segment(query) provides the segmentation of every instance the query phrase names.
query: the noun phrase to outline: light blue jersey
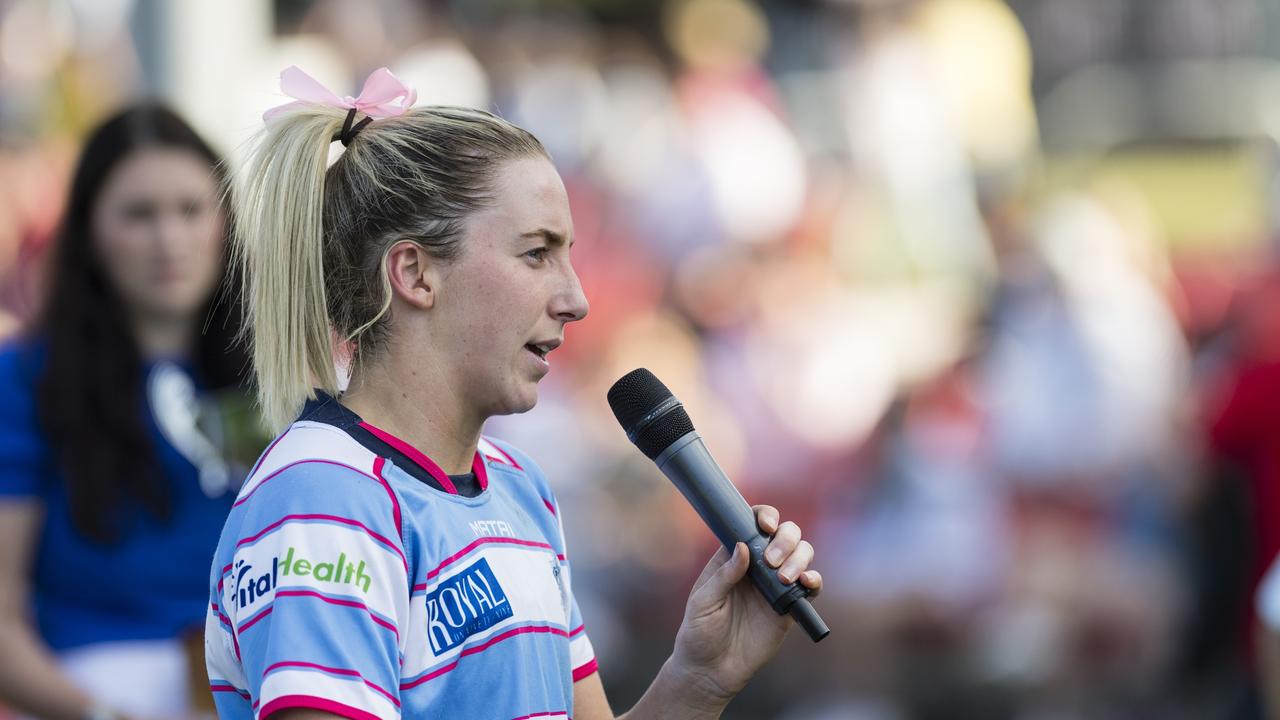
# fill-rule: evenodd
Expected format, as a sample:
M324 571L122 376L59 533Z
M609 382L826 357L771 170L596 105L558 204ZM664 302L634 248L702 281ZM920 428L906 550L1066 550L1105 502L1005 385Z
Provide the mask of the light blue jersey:
M484 438L473 466L481 491L474 498L457 494L439 468L423 457L420 461L445 487L431 485L369 447L368 441L342 424L315 421L324 414L306 412L266 452L241 490L221 536L211 577L211 596L206 635L208 669L219 715L226 720L265 717L284 708L315 708L349 718L460 717L483 719L568 718L572 711L573 682L595 672L596 664L571 587L557 505L541 472L520 452Z

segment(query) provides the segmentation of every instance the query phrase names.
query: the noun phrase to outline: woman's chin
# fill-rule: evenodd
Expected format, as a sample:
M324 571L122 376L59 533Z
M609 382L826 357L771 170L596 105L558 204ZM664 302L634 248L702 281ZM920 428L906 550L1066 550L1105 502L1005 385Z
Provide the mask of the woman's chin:
M492 415L502 415L519 414L527 412L534 408L538 400L536 386L523 388L506 396Z

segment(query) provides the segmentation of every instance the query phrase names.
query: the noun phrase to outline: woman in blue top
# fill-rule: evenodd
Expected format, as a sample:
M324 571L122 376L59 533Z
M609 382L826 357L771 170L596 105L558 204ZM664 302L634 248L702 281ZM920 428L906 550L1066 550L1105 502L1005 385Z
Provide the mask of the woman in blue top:
M116 716L175 717L191 711L184 635L201 629L207 565L243 470L225 452L237 437L227 432L229 413L242 404L245 359L233 346L240 313L220 292L226 271L225 219L219 207L221 178L218 157L183 120L165 108L144 104L119 113L90 135L76 169L66 212L53 253L48 292L38 324L27 336L0 347L0 569L0 701L30 715L70 720Z
M583 617L575 600L559 505L532 456L481 434L487 417L530 410L568 325L585 317L589 307L569 257L574 233L565 188L541 143L526 131L481 110L412 106L415 95L384 68L372 74L359 98L339 98L294 67L282 74L284 90L300 100L271 112L236 193L237 249L244 256L258 395L270 423L283 430L249 475L223 530L211 572L206 648L211 686L222 718L325 718L612 719ZM745 579L749 558L741 542L732 555L722 550L710 560L691 593L671 657L627 718L714 718L776 650L790 626ZM814 551L773 508L760 506L757 521L773 537L764 555L783 579L821 589L821 575L808 568ZM338 140L347 149L331 164L330 151ZM351 372L344 392L335 364Z

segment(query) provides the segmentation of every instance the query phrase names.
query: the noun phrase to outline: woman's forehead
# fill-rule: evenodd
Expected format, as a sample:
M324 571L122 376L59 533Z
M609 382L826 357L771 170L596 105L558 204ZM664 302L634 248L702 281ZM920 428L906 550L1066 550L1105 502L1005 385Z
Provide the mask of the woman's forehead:
M570 216L567 192L561 178L550 161L540 157L519 159L505 162L497 173L494 186L494 202L491 207L502 219L519 227L519 232L543 228L557 234L569 237L572 233L572 221Z
M104 194L127 195L142 193L167 195L211 192L216 184L208 164L194 153L180 149L156 147L139 150L122 159L119 165L111 172L103 188Z

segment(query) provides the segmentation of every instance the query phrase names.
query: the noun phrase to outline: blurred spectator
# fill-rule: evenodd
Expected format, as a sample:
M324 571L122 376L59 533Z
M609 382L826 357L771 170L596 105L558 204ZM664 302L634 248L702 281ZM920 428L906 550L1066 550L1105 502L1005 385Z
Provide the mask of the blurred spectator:
M166 718L188 716L209 703L202 659L209 559L240 478L262 445L243 384L245 360L234 341L239 313L226 276L225 219L219 203L222 179L218 158L182 119L161 106L137 105L109 119L89 137L79 162L53 253L49 289L37 324L26 334L0 348L0 386L6 399L0 417L0 654L0 700L24 712L47 718L107 717Z

